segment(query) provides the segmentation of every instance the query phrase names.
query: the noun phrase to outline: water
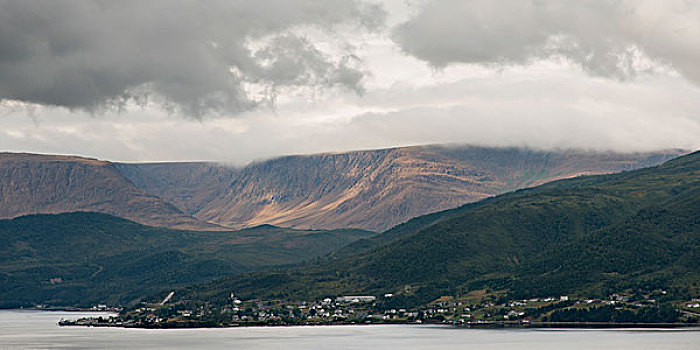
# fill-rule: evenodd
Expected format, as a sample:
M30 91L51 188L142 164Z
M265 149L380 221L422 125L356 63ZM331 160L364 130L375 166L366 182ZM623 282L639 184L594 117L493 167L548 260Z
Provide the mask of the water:
M0 349L205 349L270 349L274 350L343 349L428 349L432 350L461 349L517 349L521 350L538 349L675 349L700 349L700 331L692 330L537 330L525 329L491 330L460 329L449 327L392 325L382 326L337 326L166 330L154 330L107 328L59 327L55 323L62 318L75 319L88 313L4 310L0 314Z

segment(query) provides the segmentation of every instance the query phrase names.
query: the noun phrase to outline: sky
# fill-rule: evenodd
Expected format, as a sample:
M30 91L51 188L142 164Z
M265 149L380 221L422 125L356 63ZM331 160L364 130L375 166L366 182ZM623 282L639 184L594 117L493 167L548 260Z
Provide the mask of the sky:
M630 152L678 148L696 151L700 143L700 0L611 0L607 1L523 0L338 0L174 1L0 0L0 151L69 154L129 162L204 160L238 164L283 155L342 151L438 143Z

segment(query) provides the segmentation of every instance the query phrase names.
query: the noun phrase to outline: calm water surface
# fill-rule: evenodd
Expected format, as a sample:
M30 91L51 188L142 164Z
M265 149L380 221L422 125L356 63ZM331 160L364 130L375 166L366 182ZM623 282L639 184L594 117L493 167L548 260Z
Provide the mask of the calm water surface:
M305 349L428 349L432 350L459 349L610 349L669 349L680 350L687 349L700 350L700 331L691 330L481 330L426 326L332 326L177 330L154 330L107 328L57 327L56 322L62 318L75 319L88 313L3 310L0 314L0 349L243 349Z

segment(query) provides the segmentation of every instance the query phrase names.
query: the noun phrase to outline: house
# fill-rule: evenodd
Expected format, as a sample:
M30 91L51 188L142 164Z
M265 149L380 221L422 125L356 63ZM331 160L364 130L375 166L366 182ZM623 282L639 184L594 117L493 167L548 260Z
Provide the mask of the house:
M371 302L376 300L376 297L372 296L341 296L336 298L336 302L340 303L345 302L355 303L362 302Z

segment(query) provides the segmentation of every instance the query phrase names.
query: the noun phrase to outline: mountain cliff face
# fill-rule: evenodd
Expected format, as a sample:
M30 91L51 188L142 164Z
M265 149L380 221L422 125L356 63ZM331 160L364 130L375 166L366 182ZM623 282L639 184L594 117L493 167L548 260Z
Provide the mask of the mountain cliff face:
M150 194L160 197L176 206L185 212L192 214L197 213L208 203L227 189L239 171L237 168L218 165L214 163L198 162L164 162L160 163L115 163L116 167L132 182L139 188Z
M78 157L46 155L0 153L0 218L10 218L28 214L47 213L59 213L71 211L94 211L123 217L142 223L177 228L210 229L217 226L204 223L186 214L171 204L136 187L110 162Z
M0 153L0 218L9 218L27 214L95 211L127 218L143 224L189 229L241 228L267 224L304 229L358 228L375 231L382 231L417 216L450 208L520 188L535 186L549 181L581 175L624 171L658 164L679 154L675 151L644 154L593 153L568 151L545 152L513 148L451 147L425 146L302 156L289 156L251 164L241 169L206 162L121 164L76 157Z
M616 172L654 165L678 155L678 152L647 154L628 154L569 152L543 152L513 148L449 147L413 147L305 156L290 156L252 164L235 174L230 185L217 196L212 196L201 209L190 213L197 218L231 227L251 226L265 223L298 228L330 228L353 227L379 231L392 227L413 217L450 208L516 189L538 185L549 181L583 175Z

